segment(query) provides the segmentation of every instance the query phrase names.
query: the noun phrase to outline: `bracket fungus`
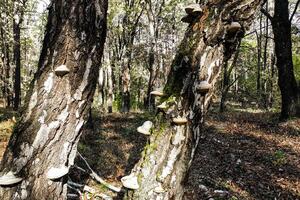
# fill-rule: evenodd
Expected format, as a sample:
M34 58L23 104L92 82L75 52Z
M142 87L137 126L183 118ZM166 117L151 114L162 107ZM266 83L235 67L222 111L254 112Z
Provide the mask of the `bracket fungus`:
M51 180L56 180L66 175L67 173L68 175L69 169L69 168L65 166L62 167L58 168L52 167L52 169L51 167L47 173L47 178Z
M207 94L211 88L211 84L210 84L206 81L201 81L197 89L199 93L203 96Z
M189 4L189 5L185 7L185 12L188 14L182 18L181 21L187 23L191 23L195 20L194 19L203 14L203 11L201 7L200 8L200 4L195 3L193 4Z
M159 96L160 97L164 95L164 93L160 91L156 90L155 90L150 93L150 94L154 96Z
M166 109L167 108L167 104L168 103L164 102L163 103L157 106L157 108L162 109Z
M188 122L187 118L183 117L177 117L172 119L173 123L175 123L177 125L183 125L187 123Z
M58 76L63 76L69 73L70 71L67 67L66 65L62 65L58 66L55 70L55 74Z
M197 10L201 9L202 10L200 6L200 4L196 3L192 3L194 4L190 4L185 7L185 11L187 14L191 14L195 11L193 10Z
M227 32L234 33L240 30L241 28L241 26L239 22L231 22L230 25L229 25L227 30L229 31Z
M181 20L182 22L187 23L192 23L194 19L195 18L191 15L188 15L184 16Z
M158 186L154 188L154 192L159 194L160 193L164 193L165 191L161 184L160 182Z
M200 6L196 8L192 11L191 15L195 16L195 17L199 16L203 14L203 11L201 7Z
M139 189L138 179L137 178L134 174L130 174L130 175L122 177L121 180L122 183L124 187L129 188L127 189L132 189L134 190Z
M152 128L153 124L151 121L145 121L141 127L140 125L137 129L138 132L143 134L146 135L150 135L150 129Z
M23 179L19 177L16 177L13 172L9 171L11 172L9 172L4 175L0 177L0 186L8 186L16 184L21 182Z

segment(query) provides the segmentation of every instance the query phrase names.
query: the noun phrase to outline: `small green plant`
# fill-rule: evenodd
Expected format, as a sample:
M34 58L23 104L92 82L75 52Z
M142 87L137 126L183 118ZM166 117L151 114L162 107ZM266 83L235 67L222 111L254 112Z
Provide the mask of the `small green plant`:
M272 163L277 166L279 166L283 165L287 163L286 156L286 155L283 151L279 150L276 150L272 157Z

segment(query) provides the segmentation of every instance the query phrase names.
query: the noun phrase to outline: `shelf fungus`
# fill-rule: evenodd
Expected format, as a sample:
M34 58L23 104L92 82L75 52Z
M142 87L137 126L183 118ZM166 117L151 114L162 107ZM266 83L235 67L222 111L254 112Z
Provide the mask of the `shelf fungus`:
M177 125L183 125L187 123L188 122L187 118L183 117L177 117L172 119L173 123L175 123Z
M167 104L168 103L164 102L163 103L157 106L157 108L162 109L166 109L167 108Z
M194 21L194 17L191 15L188 15L184 16L181 20L182 22L187 23L192 23Z
M165 191L161 184L158 185L158 186L154 188L154 192L159 194L160 193L164 193Z
M194 3L192 4L190 4L185 7L185 12L188 14L193 14L194 11L197 10L201 9L202 10L200 6L200 4Z
M130 174L130 175L122 177L121 180L122 183L125 188L132 189L134 190L139 189L138 179L137 178L134 174Z
M160 91L156 90L155 90L150 93L151 95L160 97L164 95L164 93Z
M52 169L51 167L47 173L47 178L51 180L55 180L59 179L67 174L68 174L69 170L69 168L65 166L62 167L58 168L52 167Z
M145 121L141 127L140 125L137 129L138 132L143 134L146 135L150 135L150 129L152 128L153 124L151 121Z
M211 88L211 84L210 84L206 81L201 81L197 89L199 93L203 96L207 94Z
M16 184L21 182L23 179L19 177L16 177L13 172L9 171L11 172L9 172L4 175L0 177L0 186L8 186Z
M70 71L67 67L66 65L62 65L58 66L55 70L55 74L58 76L63 76L69 73Z
M227 30L229 31L227 32L234 33L240 30L241 28L241 26L239 22L231 22L230 25L229 25Z

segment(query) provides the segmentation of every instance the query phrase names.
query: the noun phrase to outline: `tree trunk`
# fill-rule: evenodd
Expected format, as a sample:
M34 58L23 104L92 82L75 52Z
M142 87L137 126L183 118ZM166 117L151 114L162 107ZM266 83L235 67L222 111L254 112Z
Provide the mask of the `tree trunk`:
M262 41L262 14L260 14L259 19L259 32L260 33L256 32L257 44L257 81L257 85L256 83L257 89L258 101L260 100L261 90L261 57Z
M292 52L291 29L291 23L289 19L289 4L288 0L275 0L275 4L274 15L271 19L272 26L274 35L275 49L275 53L277 58L278 78L278 82L281 93L281 114L280 118L283 120L287 119L288 117L296 114L300 115L299 106L299 91L296 80L294 75L292 57Z
M113 105L112 106L113 102L113 80L112 69L111 65L108 65L107 71L108 85L108 95L107 99L108 113L112 113L113 109L112 111Z
M72 165L76 154L78 141L88 117L91 104L96 85L106 32L106 20L107 0L93 0L89 1L75 0L69 1L53 0L49 8L49 14L45 37L36 75L31 85L30 94L26 100L26 108L12 135L0 166L2 179L9 172L22 179L20 183L0 188L0 196L5 200L18 199L39 200L66 199L66 178L65 173L53 180L51 171L56 170L63 171ZM70 69L58 71L57 66Z
M171 71L168 77L167 83L164 89L165 96L160 101L165 101L168 105L165 115L161 114L157 117L149 140L149 144L144 149L141 160L137 163L132 172L138 178L139 186L137 190L130 191L126 194L125 199L141 199L145 200L162 199L182 199L183 193L183 189L182 185L187 171L192 160L199 141L204 114L209 106L213 93L213 89L204 97L199 92L199 86L200 82L205 80L214 86L220 73L220 69L224 62L228 60L236 49L238 43L245 30L249 25L260 3L258 0L250 0L248 1L237 0L233 1L210 1L203 6L204 14L194 18L193 22L188 26L185 37L179 47L178 52L173 62ZM232 32L230 27L231 21L239 22L242 27L237 31ZM185 124L179 125L171 121L177 117L187 118L188 122Z
M238 80L236 79L234 79L230 84L230 79L232 71L236 66L237 61L239 56L239 51L240 45L241 43L239 42L237 49L237 50L234 55L232 59L232 61L230 66L228 69L228 62L224 61L223 70L223 77L221 95L220 108L220 112L224 112L226 108L226 104L227 96L231 86Z
M14 110L18 110L20 104L21 92L21 35L20 30L21 32L21 28L20 26L23 20L23 12L21 9L20 2L16 1L15 3L14 1L14 9L13 28L14 47L13 49L15 69L14 78Z
M9 45L8 45L6 36L4 32L4 27L1 23L0 31L1 33L2 47L1 51L2 51L3 72L4 72L3 77L4 82L3 83L3 94L5 101L5 107L10 107L11 105L11 88L9 78L10 80L10 56Z
M123 64L122 69L122 106L121 111L125 113L129 112L130 110L130 81L131 83L130 76L130 65L129 67L130 61L128 61L132 58L130 58L131 54L130 56L126 57L126 58Z

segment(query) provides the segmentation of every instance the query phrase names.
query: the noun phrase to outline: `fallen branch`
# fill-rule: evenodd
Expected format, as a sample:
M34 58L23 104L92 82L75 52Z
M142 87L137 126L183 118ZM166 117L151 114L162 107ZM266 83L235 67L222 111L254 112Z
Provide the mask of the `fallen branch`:
M99 197L105 200L112 200L112 197L109 196L103 193L99 193L93 188L89 186L77 183L70 181L67 182L69 188L74 190L78 192L81 197L82 195L82 194L79 189L76 189L79 188L83 191L86 192L87 192L93 195L93 197ZM74 194L69 194L72 195L74 196ZM77 188L75 188L76 186Z
M79 196L80 198L82 195L82 194L80 190L76 188L75 188L71 185L70 185L68 181L67 187L77 192L79 195L73 194L69 194L67 195L69 199L70 198L75 198Z
M100 183L111 190L115 192L120 192L121 190L121 188L116 187L108 183L103 179L96 173L92 170L90 166L84 157L78 152L79 157L83 160L88 168L91 172L92 173L89 173L90 176L98 182Z
M76 194L67 194L67 198L70 199L78 199L79 196Z

